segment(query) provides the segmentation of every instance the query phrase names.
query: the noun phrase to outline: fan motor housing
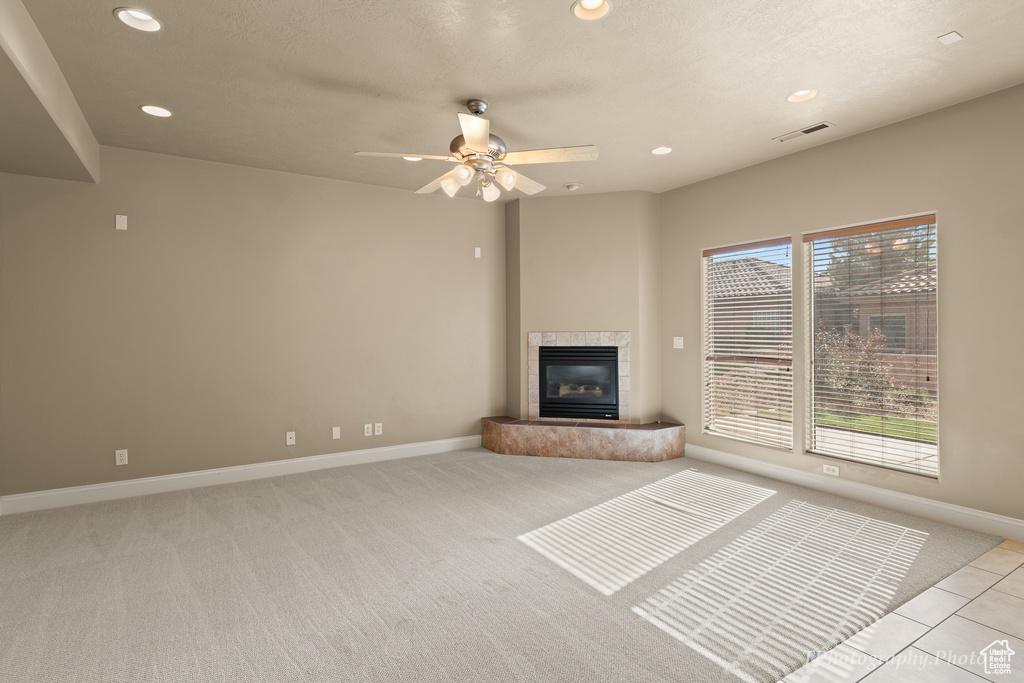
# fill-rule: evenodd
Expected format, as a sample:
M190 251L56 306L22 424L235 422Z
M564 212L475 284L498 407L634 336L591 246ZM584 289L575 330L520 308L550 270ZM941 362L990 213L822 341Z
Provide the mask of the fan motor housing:
M460 134L451 141L450 150L453 156L460 160L479 154L484 154L494 160L500 160L504 158L507 152L505 143L501 138L493 134L489 135L488 148L486 151L472 149L467 146L464 135Z

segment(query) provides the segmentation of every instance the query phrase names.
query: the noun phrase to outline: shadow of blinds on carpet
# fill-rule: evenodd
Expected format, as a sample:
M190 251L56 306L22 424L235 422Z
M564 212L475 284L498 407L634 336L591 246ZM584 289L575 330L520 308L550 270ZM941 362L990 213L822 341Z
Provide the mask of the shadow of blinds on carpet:
M691 469L668 477L520 536L520 541L605 595L610 595L645 574L773 495L776 491L705 474Z
M749 683L773 683L807 662L809 654L826 651L883 616L929 534L924 532L836 509L794 500L632 610L644 619Z

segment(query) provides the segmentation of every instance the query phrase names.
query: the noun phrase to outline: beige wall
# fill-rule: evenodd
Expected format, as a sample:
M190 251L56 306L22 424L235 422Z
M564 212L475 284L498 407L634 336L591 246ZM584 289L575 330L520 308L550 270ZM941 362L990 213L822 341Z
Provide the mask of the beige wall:
M505 404L503 207L470 200L418 196L402 191L102 147L103 180L97 185L0 173L0 495L476 434L480 417L501 412ZM363 438L364 422L384 422L384 437ZM114 468L114 449L129 448L129 466ZM118 212L129 215L129 231L113 230ZM288 430L297 431L297 446L283 445ZM342 439L331 440L331 426L342 427Z
M509 322L509 352L518 347L519 369L509 366L508 385L519 384L518 403L508 405L514 416L527 416L526 335L532 331L629 331L631 335L631 421L646 422L660 418L660 352L657 345L660 318L657 273L657 195L642 191L605 194L518 199L517 224L511 229L518 233L519 318ZM516 325L519 329L518 338L512 338Z
M481 415L526 413L526 332L533 330L630 330L633 339L633 420L674 419L688 424L688 442L816 473L824 459L803 453L802 420L797 420L795 453L700 434L700 251L710 247L936 210L940 224L939 312L941 480L843 463L845 479L1023 519L1024 368L1016 361L1024 328L1018 266L1024 259L1024 137L1014 133L1024 116L1024 86L660 195L639 192L523 199L501 206L102 147L103 181L98 185L0 174L0 495L479 433ZM385 423L385 437L363 438L362 423ZM115 448L129 448L130 465L113 467ZM805 376L797 371L796 409L803 410ZM127 233L112 229L116 212L130 215ZM298 431L298 446L283 446L287 430ZM685 336L686 349L671 349L671 336ZM796 368L803 368L803 344L795 345ZM334 425L342 426L342 440L329 439ZM796 291L796 311L803 311L803 292ZM801 338L805 322L796 315L796 335Z
M526 331L522 327L521 305L520 252L520 200L512 200L505 205L506 327L506 357L506 403L505 414L516 417L526 417L525 408L519 408L527 405L526 383L520 379L525 376L527 370L525 348Z
M825 459L803 453L803 421L797 423L795 454L700 434L701 249L833 227L937 210L939 238L940 477L939 481L855 464L842 464L843 476L849 480L1024 519L1024 366L1019 361L1023 331L1021 272L1024 248L1024 136L1018 133L1024 116L1024 86L1016 88L667 193L661 196L663 329L663 404L667 416L688 423L687 442L816 473ZM797 415L803 411L805 373L795 375ZM686 349L674 350L668 342L673 335L686 337ZM805 323L799 314L794 321L796 339L802 339ZM796 368L803 368L803 344L795 344ZM803 311L803 292L796 292L796 311Z

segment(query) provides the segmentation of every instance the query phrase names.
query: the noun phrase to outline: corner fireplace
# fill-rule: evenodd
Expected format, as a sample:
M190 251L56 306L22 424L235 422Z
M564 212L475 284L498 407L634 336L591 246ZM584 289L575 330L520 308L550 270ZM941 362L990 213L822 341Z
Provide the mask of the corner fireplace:
M539 351L539 416L551 418L570 418L594 420L618 420L618 348L614 346L540 346Z

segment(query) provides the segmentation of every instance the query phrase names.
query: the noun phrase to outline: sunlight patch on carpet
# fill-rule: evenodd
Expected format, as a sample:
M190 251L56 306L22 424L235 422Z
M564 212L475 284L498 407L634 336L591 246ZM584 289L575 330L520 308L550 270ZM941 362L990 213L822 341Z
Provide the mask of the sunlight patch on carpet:
M927 538L924 532L832 508L792 501L729 545L632 610L640 616L749 683L765 683L778 680L805 663L808 652L826 651L884 615L897 589Z
M679 553L774 494L772 490L701 473L691 469L668 477L520 536L519 540L605 595L610 595Z

